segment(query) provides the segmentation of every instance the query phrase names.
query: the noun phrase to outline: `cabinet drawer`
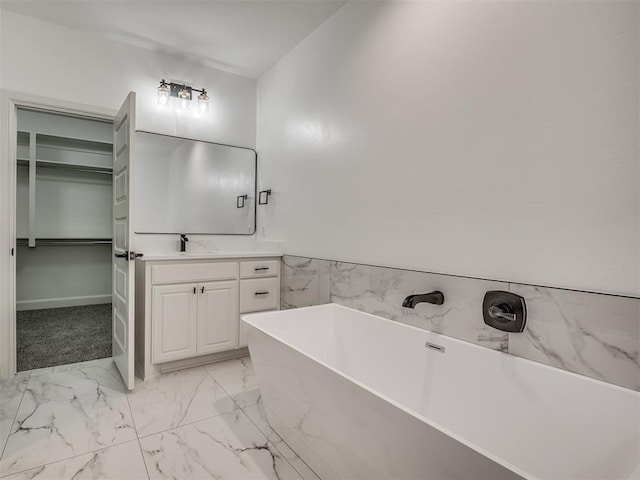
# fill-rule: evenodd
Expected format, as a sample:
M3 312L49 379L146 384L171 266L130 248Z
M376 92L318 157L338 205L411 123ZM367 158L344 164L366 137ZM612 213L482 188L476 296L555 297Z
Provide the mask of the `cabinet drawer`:
M257 311L277 309L278 305L280 284L279 277L274 278L240 280L240 312L243 313Z
M238 275L238 262L222 262L220 263L200 263L178 264L164 264L152 266L152 284L158 284L169 283L196 282L214 280L230 280L237 279Z
M246 278L272 276L278 275L280 270L280 260L256 260L254 261L246 261L240 262L240 278Z

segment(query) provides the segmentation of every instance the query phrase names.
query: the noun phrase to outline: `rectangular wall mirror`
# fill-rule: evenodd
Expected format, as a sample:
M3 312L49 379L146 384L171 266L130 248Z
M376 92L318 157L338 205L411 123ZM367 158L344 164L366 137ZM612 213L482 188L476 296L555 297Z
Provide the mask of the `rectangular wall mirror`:
M255 204L257 156L255 151L251 149L139 131L136 134L136 150L134 188L135 200L135 233L168 233L252 235L255 231Z

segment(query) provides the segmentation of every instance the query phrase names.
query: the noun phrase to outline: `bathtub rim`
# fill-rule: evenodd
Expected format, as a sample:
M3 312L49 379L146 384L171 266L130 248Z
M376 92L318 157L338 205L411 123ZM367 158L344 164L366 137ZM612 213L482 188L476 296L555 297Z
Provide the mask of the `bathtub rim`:
M411 329L420 333L426 332L438 338L442 337L447 341L461 344L466 348L481 350L485 354L497 356L506 355L517 363L532 364L536 367L550 370L556 374L567 375L576 379L593 383L604 388L610 388L632 396L636 396L640 402L640 392L600 380L520 357L462 340L429 330L406 324L335 303L326 304L303 307L287 310L279 310L268 312L251 313L241 315L241 321L328 369L334 373L346 379L422 422L439 431L504 467L525 478L532 479L539 478L532 474L477 445L436 422L408 408L397 401L378 391L310 354L305 352L262 327L255 325L253 319L276 316L296 311L321 310L342 310L377 319L392 324L397 327Z

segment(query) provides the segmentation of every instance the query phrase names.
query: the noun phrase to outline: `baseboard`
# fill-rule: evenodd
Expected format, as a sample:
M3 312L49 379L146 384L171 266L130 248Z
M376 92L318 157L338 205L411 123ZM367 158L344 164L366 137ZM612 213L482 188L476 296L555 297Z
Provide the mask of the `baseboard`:
M19 311L33 310L77 306L112 303L112 294L102 295L76 297L72 297L49 299L20 301L16 302L16 310Z
M160 373L168 373L174 371L208 364L231 359L243 357L249 355L248 348L243 347L239 349L222 352L185 359L156 365L160 371Z

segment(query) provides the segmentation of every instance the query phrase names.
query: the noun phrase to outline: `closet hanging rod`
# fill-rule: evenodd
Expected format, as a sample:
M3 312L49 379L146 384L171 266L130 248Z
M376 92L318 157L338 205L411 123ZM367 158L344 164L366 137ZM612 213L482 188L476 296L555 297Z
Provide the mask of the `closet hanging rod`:
M35 242L36 246L70 246L93 245L112 245L112 239L83 239L79 238L49 239L37 239L36 237ZM16 241L17 245L28 245L28 239L24 238L18 238Z

